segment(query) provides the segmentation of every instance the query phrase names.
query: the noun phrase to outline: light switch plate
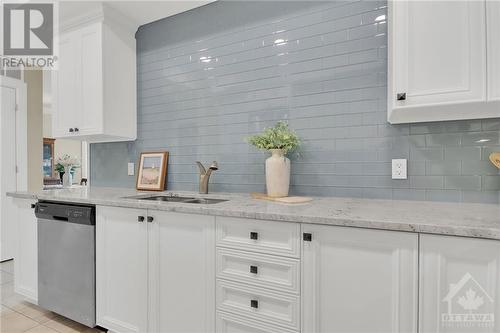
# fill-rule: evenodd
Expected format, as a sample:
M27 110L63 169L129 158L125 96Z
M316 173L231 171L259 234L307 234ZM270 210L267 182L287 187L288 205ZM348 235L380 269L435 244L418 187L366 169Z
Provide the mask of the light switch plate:
M128 176L134 176L135 172L135 167L134 163L128 163Z
M392 179L407 179L407 160L405 159L392 159Z

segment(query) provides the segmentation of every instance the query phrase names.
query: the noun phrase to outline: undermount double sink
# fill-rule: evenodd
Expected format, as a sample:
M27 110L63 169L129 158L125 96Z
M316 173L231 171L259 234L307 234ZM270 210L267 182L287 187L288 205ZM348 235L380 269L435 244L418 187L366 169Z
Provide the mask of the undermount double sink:
M215 204L228 201L223 199L204 198L186 197L170 195L157 195L155 196L147 196L149 197L140 196L126 197L129 199L145 200L149 201L168 202L190 203L193 204Z

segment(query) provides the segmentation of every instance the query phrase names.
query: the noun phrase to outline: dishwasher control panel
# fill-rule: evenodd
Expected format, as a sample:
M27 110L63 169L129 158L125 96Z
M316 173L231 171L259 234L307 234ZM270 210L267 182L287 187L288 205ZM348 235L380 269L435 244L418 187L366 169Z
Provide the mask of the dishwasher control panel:
M72 223L91 225L95 225L95 206L79 205L78 204L66 203L53 202L39 201L35 207L35 214L39 219L43 219L64 221Z

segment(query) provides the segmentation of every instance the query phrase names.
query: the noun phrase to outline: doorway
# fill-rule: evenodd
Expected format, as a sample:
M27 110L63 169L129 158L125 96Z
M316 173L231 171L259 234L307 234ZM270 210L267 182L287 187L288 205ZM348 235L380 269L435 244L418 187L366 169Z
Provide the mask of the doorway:
M12 198L6 196L6 192L27 190L27 123L26 100L27 93L26 85L23 81L7 77L0 76L0 101L1 105L0 112L0 262L14 258L16 227Z

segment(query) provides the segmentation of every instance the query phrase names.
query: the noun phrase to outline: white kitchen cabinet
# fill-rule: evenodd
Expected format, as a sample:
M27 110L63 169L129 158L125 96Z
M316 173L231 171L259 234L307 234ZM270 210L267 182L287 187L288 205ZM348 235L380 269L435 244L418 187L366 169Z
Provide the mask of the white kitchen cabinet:
M215 218L210 216L181 214L148 210L97 206L96 227L96 280L97 324L117 333L140 332L160 332L164 333L193 332L213 332L215 328Z
M490 74L488 77L488 100L497 102L500 101L500 1L488 0L486 3L487 37L487 46L488 55L487 53L488 63L488 71Z
M389 27L388 120L392 123L403 123L500 117L500 104L487 102L498 93L492 86L498 85L498 70L490 65L498 62L498 55L493 54L498 51L498 17L493 17L487 20L485 12L486 1L465 0L463 1L390 1L388 20ZM487 48L490 53L490 61L487 67ZM487 4L494 9L497 4ZM490 17L496 15L489 12Z
M14 289L16 293L26 297L32 302L37 303L38 297L38 265L37 220L35 216L34 209L35 200L27 199L13 199L17 217L16 219L17 233L14 267Z
M304 224L302 228L305 240L310 235L311 241L303 240L302 287L302 333L369 332L417 332L418 258L418 235L409 233Z
M149 218L153 220L149 223L149 266L150 296L149 331L166 333L197 332L215 332L215 217L204 215L182 214L158 211L148 211Z
M53 106L53 136L57 138L75 139L92 142L121 141L136 140L136 52L134 33L111 21L104 14L92 21L79 25L74 25L69 29L61 32L59 45L60 51L58 69L53 72Z
M500 242L492 240L432 235L420 235L420 298L419 325L421 333L442 332L500 332L500 301L500 247ZM462 317L462 315L470 315L475 317Z
M97 206L96 213L96 312L97 324L115 332L126 333L130 332L139 333L147 332L148 310L148 225L145 219L147 214L145 210ZM144 219L141 223L142 216Z

